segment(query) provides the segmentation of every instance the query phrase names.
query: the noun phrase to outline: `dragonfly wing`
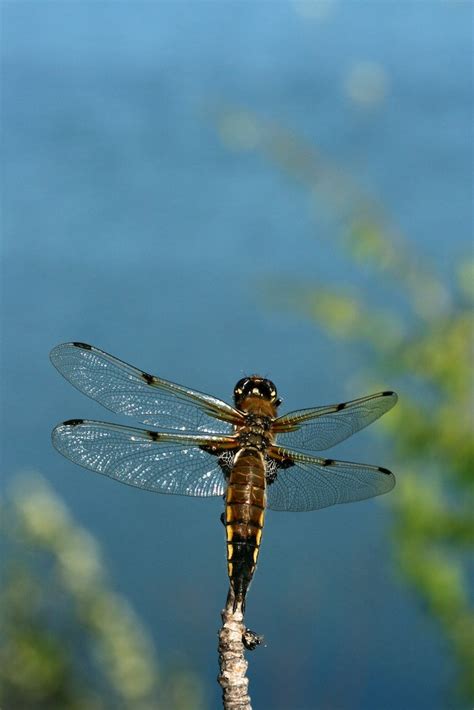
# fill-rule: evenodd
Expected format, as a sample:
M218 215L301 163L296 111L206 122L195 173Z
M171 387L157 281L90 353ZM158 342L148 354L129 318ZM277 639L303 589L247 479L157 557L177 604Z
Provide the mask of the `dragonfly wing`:
M318 458L273 446L269 451L270 456L276 453L277 461L276 478L267 485L267 504L270 509L284 511L306 511L315 510L341 503L347 503L366 499L389 492L395 486L395 477L390 471L384 468L362 464Z
M235 440L231 437L193 436L160 433L88 420L71 420L58 425L52 432L52 443L58 451L73 462L127 484L155 492L193 496L222 496L227 485L217 457L223 451L235 447Z
M396 393L390 391L379 393L344 403L291 412L275 420L272 429L277 434L277 445L305 452L318 451L328 449L344 440L373 422L394 406L398 399Z
M229 434L233 431L233 425L242 422L242 414L223 401L151 375L127 364L116 358L92 346L80 343L67 343L55 347L50 354L51 362L65 378L79 390L112 411L132 416L145 424L167 430L195 433L203 432Z

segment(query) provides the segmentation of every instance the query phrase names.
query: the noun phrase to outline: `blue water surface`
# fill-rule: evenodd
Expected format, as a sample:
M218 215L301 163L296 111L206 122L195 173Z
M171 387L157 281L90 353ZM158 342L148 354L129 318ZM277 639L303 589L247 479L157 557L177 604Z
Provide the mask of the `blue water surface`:
M332 231L339 224L321 200L319 212L311 209L307 190L257 151L232 150L220 137L216 117L223 109L242 108L303 138L380 202L420 257L452 281L459 260L471 250L472 146L471 7L461 2L346 2L306 3L184 2L24 2L3 4L2 473L6 480L22 468L38 468L67 502L76 518L99 538L114 581L139 611L162 656L192 663L206 685L209 708L218 707L216 635L227 586L220 502L154 495L122 486L64 461L50 446L50 430L57 422L74 416L122 421L86 399L59 377L48 361L48 351L59 342L78 340L92 343L148 371L229 400L235 380L252 371L268 375L276 382L287 410L362 396L350 383L365 361L356 346L332 340L302 316L269 308L264 284L307 283L340 289L361 282L381 308L389 296L346 260ZM390 549L390 509L376 500L308 514L268 514L258 571L248 599L248 624L265 635L268 645L251 656L251 691L255 708L278 710L434 710L444 708L453 667L443 638L395 573ZM345 90L353 66L367 61L383 69L385 96L375 105L358 104ZM392 467L390 446L367 432L340 447L336 455Z

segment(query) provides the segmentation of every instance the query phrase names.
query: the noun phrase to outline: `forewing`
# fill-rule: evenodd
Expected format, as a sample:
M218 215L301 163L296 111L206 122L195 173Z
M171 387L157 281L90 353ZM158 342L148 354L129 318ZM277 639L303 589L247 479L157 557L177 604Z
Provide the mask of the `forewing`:
M230 434L234 424L242 423L242 415L231 406L220 400L151 375L127 364L112 356L92 346L80 343L67 343L55 347L49 355L53 364L65 378L79 390L112 411L132 416L145 424L167 430L194 433L200 432Z
M291 412L275 420L272 429L277 434L277 445L305 452L318 451L328 449L344 440L373 422L394 406L398 399L395 392L382 392L349 402Z
M395 477L391 472L384 468L362 464L318 458L294 452L287 451L277 448L279 458L283 458L286 467L277 468L275 480L267 485L267 504L270 509L282 511L306 511L315 510L341 503L348 503L366 499L389 492L395 486Z
M88 420L72 420L57 426L52 433L53 444L58 451L73 462L132 486L160 493L194 496L221 496L225 490L225 479L216 454L212 455L201 447L214 447L218 454L219 447L230 448L235 441L230 437L212 437L165 434Z

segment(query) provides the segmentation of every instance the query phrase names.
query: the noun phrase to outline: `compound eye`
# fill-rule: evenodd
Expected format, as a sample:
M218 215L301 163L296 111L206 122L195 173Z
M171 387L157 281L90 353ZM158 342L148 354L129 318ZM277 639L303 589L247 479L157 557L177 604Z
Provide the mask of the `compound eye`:
M275 385L270 381L268 379L265 383L267 389L268 395L274 401L277 397L277 391Z
M255 388L255 393L259 394L266 399L272 399L274 395L272 385L266 380L262 380L264 381L259 382Z
M239 396L241 396L243 393L247 384L248 384L248 378L242 378L242 379L238 381L234 389L234 395Z

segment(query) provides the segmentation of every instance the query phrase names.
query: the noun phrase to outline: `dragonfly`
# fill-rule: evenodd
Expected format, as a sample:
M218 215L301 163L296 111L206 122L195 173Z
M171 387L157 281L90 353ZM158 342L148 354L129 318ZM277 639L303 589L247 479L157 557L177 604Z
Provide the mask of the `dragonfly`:
M285 511L311 511L338 504L362 500L389 492L395 485L395 476L387 468L320 457L314 453L331 448L373 422L396 404L398 395L392 391L384 391L347 402L299 410L278 416L281 400L273 383L264 377L253 375L239 379L233 391L233 406L217 398L171 382L136 368L89 344L75 342L57 345L50 354L53 365L77 389L113 412L133 417L148 428L136 428L94 420L72 419L57 425L52 432L52 443L60 453L73 462L126 484L158 493L202 497L218 496L224 498L224 512L220 518L225 526L229 591L234 612L239 607L244 611L247 591L257 566L266 510Z

